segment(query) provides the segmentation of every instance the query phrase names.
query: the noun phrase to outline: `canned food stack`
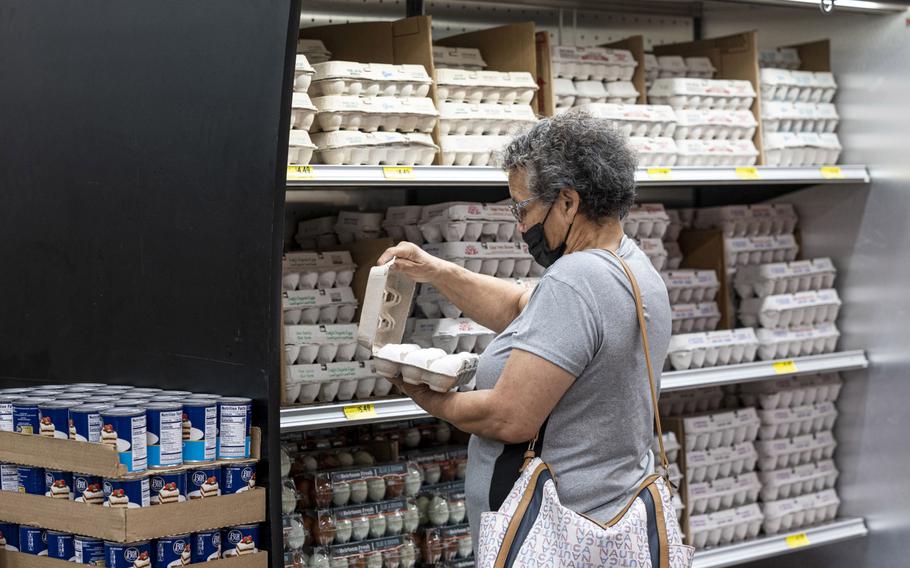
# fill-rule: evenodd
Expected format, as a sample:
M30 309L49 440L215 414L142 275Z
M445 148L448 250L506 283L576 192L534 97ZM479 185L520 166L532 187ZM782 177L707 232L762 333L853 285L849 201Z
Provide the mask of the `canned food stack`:
M569 109L591 103L635 104L640 95L631 80L637 65L633 55L628 50L590 47L553 46L551 52L554 80L555 109L558 114Z
M308 94L308 90L315 72L306 55L297 54L295 64L295 77L291 108L291 129L289 137L288 165L309 165L316 147L310 138L309 131L315 119L317 109L313 104Z

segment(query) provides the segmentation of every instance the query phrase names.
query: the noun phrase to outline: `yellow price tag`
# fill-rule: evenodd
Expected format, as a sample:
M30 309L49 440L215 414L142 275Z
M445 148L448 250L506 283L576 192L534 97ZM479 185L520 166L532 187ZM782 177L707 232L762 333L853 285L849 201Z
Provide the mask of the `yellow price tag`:
M650 179L657 180L664 180L671 179L671 168L648 168L647 173Z
M414 174L413 167L407 166L388 166L383 168L383 176L387 179L414 179Z
M786 537L786 543L788 547L792 549L807 546L810 544L808 537L805 533L800 533L792 535Z
M826 179L842 179L844 176L840 167L834 166L826 166L820 168L820 172L822 177Z
M797 366L794 361L790 360L791 361L784 361L774 362L772 366L776 374L792 374L797 372Z
M377 416L374 404L361 404L359 405L355 405L345 406L343 409L343 413L348 420L359 420Z
M288 180L311 179L315 177L315 173L313 167L309 165L292 165L287 167L287 173L286 177Z
M735 170L736 175L739 179L750 180L756 180L761 179L759 172L756 167L736 167Z

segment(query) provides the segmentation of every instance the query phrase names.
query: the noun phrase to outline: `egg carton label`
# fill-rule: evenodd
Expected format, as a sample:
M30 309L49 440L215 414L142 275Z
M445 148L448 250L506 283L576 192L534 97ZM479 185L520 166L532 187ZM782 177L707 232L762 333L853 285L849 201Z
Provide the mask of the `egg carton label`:
M284 310L312 307L320 307L334 305L356 305L357 301L350 287L327 289L283 291L283 297L282 306Z
M376 551L382 551L398 547L407 542L408 535L401 535L399 536L382 538L351 544L334 545L329 547L330 553L335 556L343 556L357 554L361 554Z

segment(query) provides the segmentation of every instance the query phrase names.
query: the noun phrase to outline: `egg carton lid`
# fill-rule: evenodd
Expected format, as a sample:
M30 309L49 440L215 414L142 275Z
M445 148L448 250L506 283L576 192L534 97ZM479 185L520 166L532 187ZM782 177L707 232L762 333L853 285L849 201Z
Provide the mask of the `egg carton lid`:
M608 58L611 63L624 67L636 67L638 64L631 51L623 49L612 48L608 48Z
M613 81L606 83L606 92L608 96L625 97L636 97L640 94L631 81Z
M555 96L559 97L570 96L576 96L577 91L573 80L568 78L555 78L553 83Z
M505 88L520 88L537 90L538 86L529 72L519 72L481 71L454 69L438 69L436 76L436 82L440 85L445 85Z
M315 70L310 64L305 54L297 54L295 61L295 72L300 72L308 74L314 74Z
M636 152L646 154L677 154L677 146L673 138L667 137L641 137L633 136L628 138L629 144ZM632 212L630 212L630 217L632 216Z
M644 55L644 65L647 67L655 67L659 66L659 61L656 55L652 52L645 52Z
M351 95L330 95L311 99L320 112L357 112L371 114L414 114L428 116L439 116L432 100L428 97L409 97L405 98L395 97L362 97Z
M432 49L434 59L443 64L462 65L467 65L483 67L487 66L479 49L475 48L461 47L451 47L447 46L433 45Z
M766 84L774 86L781 85L789 85L793 83L792 75L790 70L786 69L770 67L764 67L759 70L760 80L761 84Z
M792 81L792 85L800 87L810 87L815 85L814 73L810 71L794 70L790 72L790 74Z
M315 74L313 78L314 82L339 79L364 79L372 81L393 82L405 82L425 84L429 84L433 82L422 65L408 64L400 64L364 63L349 61L327 61L314 64Z
M579 59L584 62L605 63L611 62L611 50L607 48L595 46L591 46L587 47L576 47L576 53Z
M314 345L337 344L348 344L356 342L357 324L316 324L312 325L284 325L285 345Z
M819 72L814 72L816 85L820 87L827 88L837 88L837 84L834 77L833 73L824 71L817 71Z
M679 155L731 155L754 156L758 156L758 151L751 140L685 140L676 140Z
M513 139L509 136L469 135L448 135L440 137L440 145L443 152L483 152L500 151Z
M380 231L382 221L384 217L384 213L378 212L340 211L334 228L336 232L364 231L371 232L376 232Z
M339 287L341 288L323 289L288 290L282 291L282 307L283 311L298 309L316 307L350 305L357 305L357 301L350 287Z
M574 82L577 96L591 98L603 98L607 96L607 91L602 81L594 80L583 80Z
M670 339L668 351L670 353L702 348L708 347L708 342L706 333L702 332L697 332L693 333L672 335Z
M536 122L538 119L531 105L516 104L512 105L504 105L496 103L474 103L439 101L439 115L441 119L469 119L506 120L532 122Z
M282 267L284 272L313 271L323 269L340 270L355 269L356 265L353 261L349 251L332 251L323 253L304 251L285 252L282 259ZM322 230L314 235L332 231L335 224L336 217L327 217L322 219L331 220L327 231Z
M663 254L666 254L666 250L663 241L657 238L640 238L642 239L635 239L639 247L647 256L651 256Z
M456 221L470 220L491 221L509 221L514 222L508 203L486 204L475 202L446 202L423 207L420 222L428 222L438 219ZM509 138L496 136L484 136L481 138ZM442 137L443 140L450 137Z
M291 105L293 109L299 109L299 108L316 111L316 109L307 93L295 92L292 95L292 105Z
M431 336L468 336L487 335L494 334L493 331L483 326L468 318L437 318L435 319L414 319L413 327L410 331L411 335L424 337Z
M579 106L582 110L598 118L619 121L660 122L673 122L677 119L674 110L668 105L645 105L605 103L589 103Z
M671 306L671 320L691 319L701 317L719 317L720 313L716 302L702 302L704 303L676 304ZM705 336L705 341L707 346L707 336Z
M424 206L414 205L412 206L393 206L388 208L386 212L385 219L383 223L384 226L395 226L414 225L418 223L420 219Z
M412 304L416 283L402 272L391 269L395 259L383 265L371 267L361 309L360 321L356 331L357 342L361 345L370 348L374 354L384 345L401 343L404 334L407 316ZM387 307L385 302L386 290L394 291L400 298L395 305Z
M661 70L679 73L685 73L687 70L686 62L682 56L674 55L662 55L656 57L657 62Z
M802 62L797 49L790 47L778 47L776 60L786 63L791 68L798 68Z
M700 56L693 56L691 57L685 57L684 60L687 71L702 72L716 72L716 68L708 57Z
M322 41L317 39L298 39L297 46L298 51L305 53L319 53L331 56L331 52L327 49Z
M806 105L814 108L814 116L820 119L838 119L839 117L836 107L833 103L796 103L797 109L802 109Z
M567 62L575 62L580 60L580 55L577 48L573 46L553 45L551 48L551 60L558 63Z
M372 361L354 361L350 362L339 362L319 364L288 365L287 370L287 379L288 383L309 382L329 382L337 380L356 380L372 378L377 375Z
M290 130L289 137L289 146L296 147L302 147L314 149L317 147L312 142L312 141L308 132L304 130Z
M762 138L763 146L766 151L771 150L780 150L789 148L802 147L805 145L800 137L791 132L764 132Z
M425 251L435 256L447 259L494 259L525 258L530 256L525 245L511 242L504 243L456 242L444 242L432 244L428 243L421 246Z

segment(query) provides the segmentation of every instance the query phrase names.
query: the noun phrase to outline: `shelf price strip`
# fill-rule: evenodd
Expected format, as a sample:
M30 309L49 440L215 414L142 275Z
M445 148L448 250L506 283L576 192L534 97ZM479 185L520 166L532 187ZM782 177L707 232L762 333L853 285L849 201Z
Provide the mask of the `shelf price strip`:
M755 167L736 167L735 170L736 177L739 179L748 180L756 180L761 179L758 169Z
M407 166L387 166L382 168L384 179L402 180L415 179L413 167Z
M668 180L672 178L672 172L671 168L648 168L647 173L648 177L653 180Z
M791 360L786 361L781 361L772 363L772 368L776 374L793 374L798 371L796 363Z
M315 172L312 166L308 165L292 165L287 167L286 179L290 180L311 179L315 178Z
M823 178L828 179L840 179L844 178L843 172L840 167L836 166L826 166L820 168L820 173Z
M343 407L343 412L347 420L359 420L376 417L377 415L374 404L360 404L358 405L351 405Z
M787 536L785 540L788 547L792 549L808 546L811 543L806 533L798 533L791 535Z

